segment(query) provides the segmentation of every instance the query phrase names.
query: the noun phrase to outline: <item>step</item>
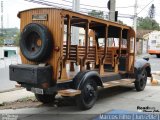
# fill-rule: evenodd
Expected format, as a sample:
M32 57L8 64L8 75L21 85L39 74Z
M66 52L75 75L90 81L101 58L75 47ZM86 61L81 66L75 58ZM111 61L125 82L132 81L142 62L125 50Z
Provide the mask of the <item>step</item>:
M82 93L81 92L80 90L72 89L66 89L64 90L59 90L58 93L59 95L64 96L71 96L69 97L74 96L75 96Z
M111 81L103 83L104 88L107 88L121 85L127 85L132 83L136 80L134 79L120 79L122 80Z

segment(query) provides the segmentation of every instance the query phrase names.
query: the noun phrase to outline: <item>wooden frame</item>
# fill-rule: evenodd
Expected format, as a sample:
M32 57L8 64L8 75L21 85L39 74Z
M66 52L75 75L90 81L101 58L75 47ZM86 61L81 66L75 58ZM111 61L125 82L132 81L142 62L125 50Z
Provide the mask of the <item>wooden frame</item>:
M127 39L126 58L126 67L124 72L129 73L134 73L134 68L133 70L135 55L135 32L131 27L117 23L89 16L71 11L63 9L49 8L39 8L33 9L23 11L18 14L21 20L21 32L25 26L33 21L32 16L40 13L47 15L47 19L43 20L34 20L34 23L43 24L48 28L52 35L53 44L53 48L52 57L45 62L53 66L53 81L67 81L73 79L76 74L80 71L84 71L85 70L90 69L98 71L101 76L105 75L106 69L104 66L106 63L113 66L113 72L117 73L121 72L118 67L120 63L119 62L119 58L121 55L121 50L122 50L121 46L123 38ZM72 45L71 40L71 26L73 26L85 29L85 46ZM119 47L115 49L110 47L107 43L109 38L119 38ZM98 45L98 41L96 41L95 37L105 39L104 43L104 47L100 49L102 49L102 57L99 57L99 52L100 47ZM67 25L67 31L66 48L64 48L63 41L63 35L64 25ZM92 30L93 34L92 35L96 44L94 46L90 46L89 41L89 30ZM27 60L21 53L22 63L27 64L38 64ZM130 43L130 38L134 38L134 51L131 55L130 50L131 48ZM80 70L77 72L75 71L74 64L79 65ZM66 64L70 64L70 70L72 71L67 71ZM65 51L65 55L63 55L63 51ZM91 65L95 67L90 68ZM104 62L108 60L108 63ZM77 54L72 54L75 52ZM73 49L71 52L71 48ZM111 52L111 54L108 53Z

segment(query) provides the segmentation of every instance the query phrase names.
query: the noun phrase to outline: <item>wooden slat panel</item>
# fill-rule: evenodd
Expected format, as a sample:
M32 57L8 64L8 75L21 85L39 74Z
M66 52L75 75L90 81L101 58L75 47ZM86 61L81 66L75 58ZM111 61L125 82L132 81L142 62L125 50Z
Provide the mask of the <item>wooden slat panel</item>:
M21 33L22 31L27 24L32 23L37 23L45 25L47 27L51 34L52 39L54 44L53 48L53 50L55 46L59 46L59 47L61 46L63 41L60 39L62 39L61 36L61 32L60 32L62 28L61 27L61 14L60 16L61 10L55 9L50 9L52 8L48 9L48 8L46 9L34 9L22 12L21 12L19 16L20 16L21 26L20 24L20 29ZM55 52L54 49L51 55L51 58L49 60L45 61L50 64L51 66L52 64L53 70L53 80L57 80L58 77L57 74L58 67L57 66L59 61L58 60L60 57L61 51L59 52ZM32 21L32 15L34 15L35 14L48 14L48 20L44 21L46 20L40 21L42 20ZM38 64L34 62L32 62L30 61L25 58L22 54L23 53L19 53L21 54L22 63L25 64Z

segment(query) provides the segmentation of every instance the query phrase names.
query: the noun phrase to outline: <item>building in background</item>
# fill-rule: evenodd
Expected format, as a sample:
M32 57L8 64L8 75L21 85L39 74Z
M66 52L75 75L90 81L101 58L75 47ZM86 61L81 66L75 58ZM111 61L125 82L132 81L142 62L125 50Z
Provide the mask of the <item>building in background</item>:
M16 42L13 40L9 39L5 39L4 41L4 45L12 45Z
M85 32L84 28L79 28L79 41L77 43L80 45L84 45L85 39ZM67 27L65 25L64 30L64 46L66 43L66 39L67 41L66 35L67 37L67 33L66 30L67 32ZM72 40L74 39L71 39L71 45L72 44L76 43L73 41ZM72 32L71 34L71 38L73 37Z
M150 54L157 55L158 58L160 58L160 31L152 31L152 32L147 34L144 36L148 41L148 53Z
M13 46L3 46L1 47L0 48L0 59L8 58L13 57L18 55L19 51L19 47Z
M136 39L136 50L137 54L146 54L148 50L148 40L147 35L154 30L137 30Z

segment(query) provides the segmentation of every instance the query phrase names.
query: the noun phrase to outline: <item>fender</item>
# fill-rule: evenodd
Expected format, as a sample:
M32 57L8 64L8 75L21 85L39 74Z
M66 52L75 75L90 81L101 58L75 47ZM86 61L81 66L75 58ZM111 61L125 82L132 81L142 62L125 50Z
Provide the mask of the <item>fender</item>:
M147 77L151 77L152 76L151 73L151 69L150 64L147 60L143 59L139 59L135 60L135 62L134 67L137 72L139 72L143 70L144 69L146 69L147 73Z
M76 89L80 89L81 87L87 79L92 78L95 80L98 86L103 86L103 83L100 76L99 75L96 71L82 71L84 72L79 72L74 78L73 80L74 86Z

